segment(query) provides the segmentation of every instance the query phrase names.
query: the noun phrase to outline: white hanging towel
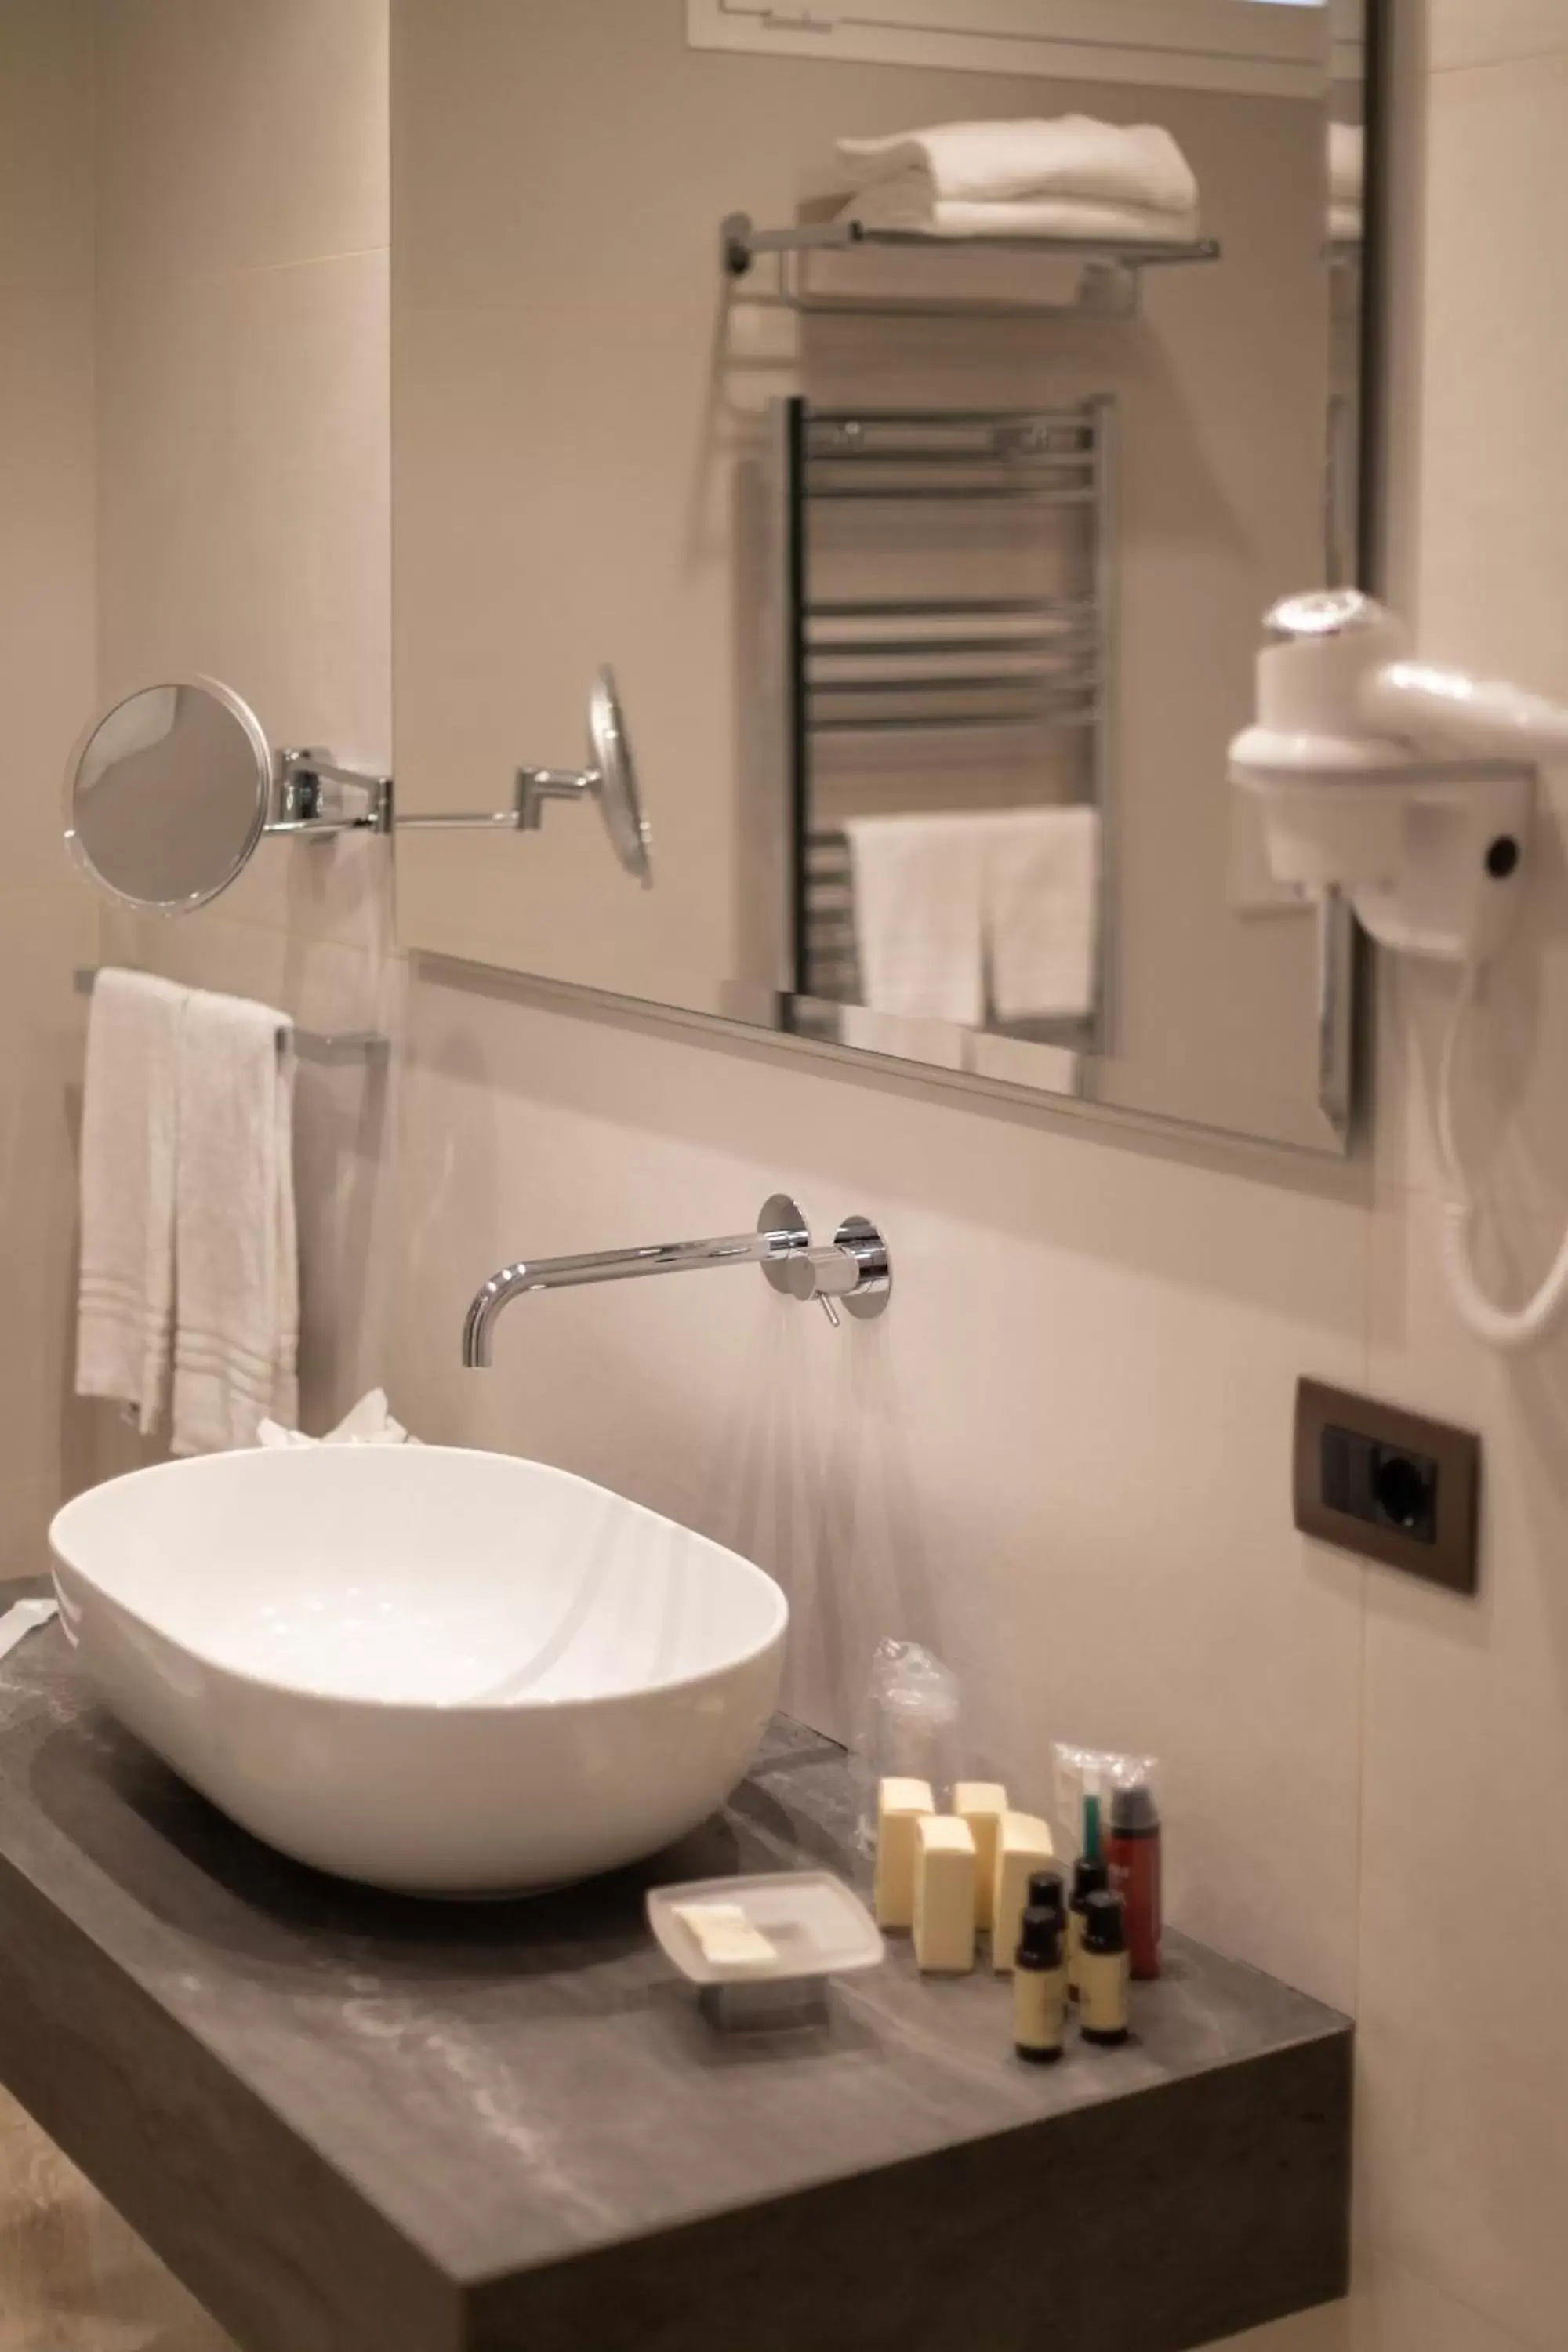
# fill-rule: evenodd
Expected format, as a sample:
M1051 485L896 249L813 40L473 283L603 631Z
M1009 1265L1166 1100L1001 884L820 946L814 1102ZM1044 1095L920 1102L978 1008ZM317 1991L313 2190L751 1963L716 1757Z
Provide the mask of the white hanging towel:
M141 1433L150 1434L160 1416L167 1386L173 1323L174 1219L180 1045L189 991L152 975L107 968L96 977L89 1020L80 1160L80 1244L76 1381L78 1395L117 1401L133 1409Z
M939 814L851 818L844 826L850 851L855 924L861 971L863 1004L871 1013L976 1025L984 1019L983 908L983 837L972 815Z
M984 819L984 920L993 1013L1002 1021L1087 1017L1096 1003L1101 821L1098 809L1076 805L991 812Z
M1174 137L1161 125L1121 126L1075 115L1050 120L995 121L940 125L889 137L839 140L837 152L857 186L909 175L925 180L928 203L998 203L1023 198L1058 197L1181 215L1195 215L1200 198L1195 177Z
M988 202L935 197L925 175L910 173L879 182L858 192L843 207L838 216L868 226L935 236L1052 239L1066 243L1110 243L1180 244L1195 240L1200 233L1199 215L1068 197L1041 196Z
M184 1025L180 1060L180 1142L176 1183L177 1286L172 1451L187 1455L255 1445L263 1418L291 1426L298 1421L298 1254L292 1162L293 1054L279 1047L292 1025L275 1010L249 1001L192 992Z

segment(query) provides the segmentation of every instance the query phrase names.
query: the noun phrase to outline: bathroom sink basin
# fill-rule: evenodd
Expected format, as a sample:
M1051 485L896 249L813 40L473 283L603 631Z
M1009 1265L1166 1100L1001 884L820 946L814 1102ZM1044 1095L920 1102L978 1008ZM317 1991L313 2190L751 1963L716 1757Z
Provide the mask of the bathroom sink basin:
M64 1628L107 1707L184 1777L254 1834L309 1864L388 1888L442 1895L513 1893L586 1876L654 1853L703 1821L743 1775L777 1698L788 1605L772 1579L739 1555L587 1481L534 1462L451 1448L342 1446L237 1453L170 1463L110 1481L65 1506L50 1532Z

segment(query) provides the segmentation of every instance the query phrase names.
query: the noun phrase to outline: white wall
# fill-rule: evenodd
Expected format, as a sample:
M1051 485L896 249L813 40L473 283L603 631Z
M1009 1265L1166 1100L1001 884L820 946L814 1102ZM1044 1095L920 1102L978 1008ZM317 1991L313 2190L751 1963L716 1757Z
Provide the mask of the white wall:
M103 0L98 10L99 689L103 699L160 676L205 673L228 682L254 706L273 742L322 745L374 769L391 759L387 52L385 0ZM171 924L104 913L103 954L287 1003L303 1023L321 1028L376 1027L389 971L390 862L383 844L343 852L268 844L215 911ZM318 1418L383 1348L370 1275L369 1192L387 1137L385 1087L320 1067L301 1069L299 1099L305 1412ZM100 1475L136 1456L112 1415L98 1415L90 1470Z
M174 668L231 677L278 739L325 743L378 764L390 751L390 657L385 0L0 0L0 1577L39 1572L43 1534L58 1489L129 1465L139 1451L108 1407L68 1408L73 1135L84 1026L70 968L119 954L284 1002L323 1027L374 1024L389 910L385 870L268 852L217 916L146 930L105 918L72 879L60 839L58 781L71 742L99 698ZM220 2352L226 2338L16 2109L0 2098L0 2352ZM312 1071L300 1090L309 1411L315 1415L357 1380L356 1348L379 1358L365 1202L384 1147L384 1092Z
M1568 1341L1528 1367L1503 1367L1458 1336L1439 1291L1421 1101L1436 992L1389 986L1371 1192L1310 1192L1289 1170L1097 1139L825 1065L547 1005L428 971L408 988L399 1167L384 1104L354 1075L331 1076L301 1108L315 1412L390 1363L405 1412L427 1433L540 1451L743 1541L787 1578L802 1612L798 1703L841 1720L867 1636L896 1622L938 1639L965 1670L996 1761L1026 1777L1058 1727L1151 1742L1168 1757L1176 1911L1188 1925L1361 2012L1363 2259L1356 2303L1261 2335L1268 2352L1556 2352L1568 2298L1568 2242L1558 2225L1568 2151L1568 2029L1557 1994L1568 1878L1557 1814L1568 1749L1568 1602L1560 1598ZM327 289L370 286L374 231L328 175L300 226L220 241L146 297L174 318L190 382L146 390L156 360L118 282L105 285L106 341L142 423L134 436L106 390L105 646L225 667L268 711L372 752L384 709L384 533L377 398L369 293L355 333ZM1422 488L1421 535L1404 551L1437 651L1520 664L1539 686L1568 691L1558 612L1568 591L1568 529L1555 446L1568 362L1550 289L1566 206L1557 159L1568 129L1568 5L1558 0L1445 0L1430 85L1412 79L1430 130L1424 415L1399 411ZM1302 1370L1374 1388L1480 1426L1488 1439L1487 1594L1467 1606L1300 1544L1288 1526L1289 1391ZM899 1289L884 1323L837 1335L742 1274L522 1302L504 1324L489 1379L458 1372L458 1322L473 1282L510 1254L730 1228L784 1182L825 1222L854 1207L880 1213L895 1243ZM384 877L350 850L275 865L219 914L142 941L211 983L258 990L318 1020L376 1004ZM1568 884L1553 824L1530 941L1504 988L1489 1166L1516 1268L1544 1259L1568 1187L1554 1024L1568 1019ZM236 402L243 463L209 436L207 489L160 566L133 478L166 441L163 398L218 400ZM135 22L173 30L219 109L237 44L300 23L296 5L139 0ZM306 293L317 400L237 363ZM331 104L353 115L374 90L373 10L342 1L368 46L341 65ZM1505 1987L1470 1855L1510 1896L1512 1975ZM118 206L153 179L110 123L104 147ZM179 454L201 453L218 410L184 411ZM165 2352L182 2322L166 2315L132 2340ZM285 610L302 572L313 626ZM296 91L327 68L298 50ZM145 80L155 108L177 59Z
M59 837L59 776L92 696L93 430L91 352L93 269L91 12L82 0L8 0L0 12L0 1328L7 1337L0 1376L0 1578L31 1571L76 1432L68 1405L68 1307L73 1245L70 1181L80 1034L69 972L90 951L91 908L74 880Z
M1085 1722L1167 1751L1179 1831L1175 1909L1195 1928L1357 2010L1361 2029L1361 2268L1352 2305L1260 2334L1269 2352L1555 2352L1568 2305L1568 2028L1559 1994L1568 1873L1554 1812L1568 1766L1568 1588L1563 1581L1568 1339L1522 1367L1489 1358L1458 1331L1441 1292L1425 1100L1441 982L1385 981L1371 1200L1308 1197L1288 1181L1058 1134L1050 1126L635 1024L561 1013L430 973L413 989L408 1045L406 1404L430 1433L539 1449L751 1544L792 1582L809 1632L798 1670L812 1706L840 1720L864 1636L895 1621L935 1636L967 1671L1005 1767L1026 1774L1052 1731ZM1403 258L1397 303L1415 341L1395 388L1396 479L1414 467L1420 514L1396 551L1404 586L1436 653L1517 668L1542 688L1567 693L1568 515L1557 452L1568 358L1550 269L1568 224L1558 160L1568 128L1568 7L1560 0L1444 0L1433 8L1430 78L1415 0L1397 9L1409 98L1427 133ZM1289 1389L1299 1371L1335 1377L1479 1427L1487 1443L1486 1592L1468 1605L1313 1550L1289 1530ZM451 1367L458 1311L471 1276L512 1253L731 1225L777 1181L792 1183L819 1218L869 1208L893 1235L900 1286L885 1324L837 1337L740 1280L523 1302L500 1331L498 1370L468 1389ZM1560 807L1545 828L1528 936L1494 992L1472 1143L1500 1208L1497 1266L1533 1279L1555 1245L1568 1194L1568 1124L1558 1083L1568 1021L1568 901ZM1506 1975L1471 1855L1516 1907Z

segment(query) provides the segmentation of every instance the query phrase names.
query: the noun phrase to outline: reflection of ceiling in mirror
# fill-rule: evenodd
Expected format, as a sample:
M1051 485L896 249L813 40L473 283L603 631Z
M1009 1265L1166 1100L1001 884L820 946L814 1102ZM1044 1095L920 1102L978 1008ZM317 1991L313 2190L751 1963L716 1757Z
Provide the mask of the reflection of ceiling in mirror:
M78 783L84 789L95 784L110 768L141 751L155 748L172 733L177 715L178 689L170 686L143 690L117 706L94 731L80 762Z
M1159 40L1151 41L1149 0L688 0L688 36L690 46L862 62L1298 95L1321 90L1329 79L1360 79L1365 0L1168 0L1158 13Z

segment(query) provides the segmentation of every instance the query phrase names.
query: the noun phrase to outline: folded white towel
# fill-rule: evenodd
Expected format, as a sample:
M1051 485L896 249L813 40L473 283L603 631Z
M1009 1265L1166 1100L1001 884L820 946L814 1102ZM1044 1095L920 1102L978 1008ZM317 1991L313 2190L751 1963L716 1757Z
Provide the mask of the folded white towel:
M868 1013L982 1027L989 1011L999 1020L1085 1018L1096 1003L1101 820L1094 807L1078 805L852 818L844 826L850 851L862 1006Z
M995 202L1045 194L1183 214L1197 211L1198 184L1177 142L1165 128L1154 125L1119 126L1077 115L1050 120L998 121L946 124L890 137L839 140L837 152L858 186L912 173L926 181L929 202Z
M915 173L878 182L857 194L842 208L839 218L858 221L868 227L896 229L939 237L986 236L1055 239L1066 242L1132 242L1180 244L1194 240L1201 232L1197 215L1057 197L982 202L932 197L929 178Z
M297 1421L298 1264L292 1165L293 1056L278 1044L290 1025L279 1012L247 1001L193 992L185 1012L180 1060L180 1143L176 1188L177 1317L174 1352L173 1452L192 1454L255 1444L265 1416L290 1426Z
M159 977L107 969L97 976L89 1020L80 1162L80 1253L76 1380L77 1394L116 1401L133 1407L142 1433L151 1433L160 1415L169 1370L174 1297L174 1244L180 1043L189 992Z
M1331 122L1328 131L1328 165L1331 205L1359 205L1363 202L1364 173L1364 134L1362 126Z
M989 954L991 1009L1003 1023L1030 1018L1083 1018L1092 1012L1096 1001L1101 819L1098 810L1085 804L992 812L984 820L984 927Z
M942 814L853 818L844 825L850 853L863 1006L873 1013L977 1026L984 1016L982 943L983 841L969 815Z

